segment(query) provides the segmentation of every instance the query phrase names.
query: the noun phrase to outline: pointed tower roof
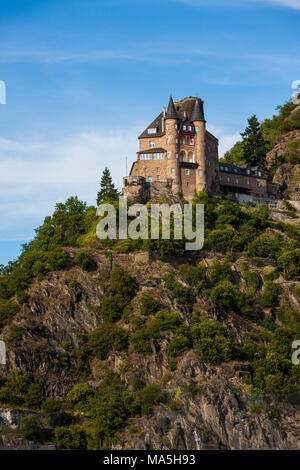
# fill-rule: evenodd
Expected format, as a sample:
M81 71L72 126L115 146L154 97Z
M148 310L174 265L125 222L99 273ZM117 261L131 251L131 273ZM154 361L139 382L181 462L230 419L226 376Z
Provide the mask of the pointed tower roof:
M198 99L196 99L193 111L191 116L191 120L192 122L197 121L205 121L204 114L203 105L203 101Z
M167 110L167 119L177 119L179 118L173 101L172 96L170 96L170 98Z

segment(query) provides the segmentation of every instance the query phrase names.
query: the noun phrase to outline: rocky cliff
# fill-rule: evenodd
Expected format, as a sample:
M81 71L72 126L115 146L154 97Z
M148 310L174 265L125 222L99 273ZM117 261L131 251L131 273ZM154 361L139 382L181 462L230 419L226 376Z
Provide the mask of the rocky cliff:
M72 262L79 249L68 249L68 269L49 273L40 282L36 279L29 289L30 297L13 321L22 328L22 337L7 342L7 364L0 366L0 374L5 375L12 369L16 369L32 382L42 385L46 396L62 401L77 382L87 382L91 388L96 389L103 379L103 366L117 372L129 388L138 376L145 385L153 383L161 385L162 399L152 414L130 419L125 430L120 430L115 437L115 447L122 449L281 449L300 448L300 413L297 407L269 396L250 396L244 378L251 378L252 370L248 361L231 361L211 366L202 361L195 349L190 349L180 356L175 371L169 368L168 344L173 335L151 340L151 350L145 354L136 353L131 347L126 353L111 352L105 361L92 357L82 358L78 355L68 355L63 345L70 344L74 351L81 349L87 335L103 322L99 311L104 294L103 282L108 279L111 271L110 261L101 251L88 251L96 264L91 272L84 271ZM171 258L163 262L148 253L114 255L113 262L129 270L139 284L132 304L133 314L138 314L140 296L146 292L155 292L155 296L162 309L177 312L181 321L191 326L194 314L220 321L233 330L237 343L241 342L245 331L258 332L257 324L232 312L226 314L217 310L213 303L201 297L197 298L192 311L178 301L172 292L166 288L162 280L165 274L175 271L180 263L195 263L195 259ZM21 415L28 415L28 411L5 407L0 413L0 446L25 442L17 438ZM241 267L244 259L236 254L232 261L233 275L237 281L242 278ZM225 257L202 252L197 262L204 262L210 267L215 260ZM283 289L282 302L286 300L292 291L293 283L279 278ZM2 330L2 338L9 338L9 326ZM260 276L265 266L251 267ZM117 323L128 330L130 326L121 320ZM299 310L299 303L295 297L295 311ZM46 421L39 414L41 422ZM270 315L268 308L264 314ZM269 259L265 264L270 265Z

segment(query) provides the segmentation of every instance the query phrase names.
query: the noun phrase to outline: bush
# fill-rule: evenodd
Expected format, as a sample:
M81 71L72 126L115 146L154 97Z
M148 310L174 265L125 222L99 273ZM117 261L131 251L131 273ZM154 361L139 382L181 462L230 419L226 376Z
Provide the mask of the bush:
M246 265L244 263L242 266L241 272L242 270L242 274L246 282L247 288L253 293L254 293L259 289L260 283L260 279L258 275L254 272L250 271Z
M139 329L133 333L130 337L130 341L135 351L139 353L143 353L146 354L151 352L151 349L149 341L149 335L147 330L144 326L144 328Z
M205 244L207 248L208 249L212 251L217 252L225 253L231 249L233 240L234 231L230 229L224 229L222 230L214 230L208 233Z
M27 439L32 441L39 442L43 442L44 438L44 433L42 429L33 416L29 417L26 417L22 418L21 426L21 430L20 431L22 436Z
M283 271L286 277L295 276L299 275L300 273L300 252L298 252L294 250L290 251L284 251L277 259L277 264L281 271Z
M124 304L123 298L118 294L110 296L108 296L103 298L102 301L101 311L105 319L110 322L113 322L121 318L123 310Z
M4 301L0 300L0 325L3 324L13 317L17 312L18 310L18 304L13 301L9 300L10 301Z
M178 326L179 326L180 322L177 314L163 310L158 312L149 324L147 330L150 338L155 338L159 337L161 332L168 331L175 331Z
M138 391L136 395L136 399L133 405L135 414L144 415L148 415L152 413L154 406L158 405L161 397L161 391L160 387L156 384L151 384L143 389Z
M152 315L156 313L158 311L159 307L159 303L153 296L153 294L146 292L148 293L143 293L141 298L140 311L142 315Z
M225 280L220 282L215 286L212 289L210 294L212 299L217 305L220 308L234 308L235 304L236 294L236 290L234 285L228 280Z
M128 345L128 333L124 329L109 323L103 323L95 330L90 333L88 339L88 347L92 352L98 359L103 360L107 358L108 353L112 350L119 351L123 351L127 349Z
M116 265L111 273L110 279L110 283L109 292L111 296L117 295L121 296L125 303L129 302L134 296L137 289L137 285L135 280L128 271L124 270L117 265Z
M168 354L172 357L177 357L179 356L189 349L191 345L190 339L185 336L181 334L173 336L168 346Z
M54 413L60 410L61 404L55 400L50 398L47 398L42 402L41 407L42 411L46 413Z
M67 404L72 408L77 411L87 411L88 409L89 400L94 394L94 393L93 389L88 386L88 384L84 383L78 383L67 394Z
M14 323L12 324L11 324L9 328L8 341L10 342L14 342L20 340L24 331L24 327L20 325Z
M25 403L28 407L33 408L40 408L44 398L42 388L39 384L31 384L27 393L25 397Z
M231 265L228 261L225 260L221 262L217 260L213 263L210 274L211 274L211 280L214 282L227 281L231 281L232 276L232 272Z
M266 281L260 303L262 307L266 308L270 308L276 304L278 300L278 296L279 296L282 290L281 286L278 284L274 283L271 281Z
M54 443L59 451L61 449L72 450L84 450L87 446L87 442L86 435L83 429L78 425L72 425L68 428L63 426L61 427L56 427L54 431Z
M234 356L234 346L233 341L229 337L225 327L217 321L214 321L206 319L201 319L199 323L191 329L191 333L193 342L200 354L200 356L203 361L213 365L219 362L225 362L231 360Z
M95 262L93 260L88 254L84 252L79 252L74 258L74 262L84 270L87 271L91 270L95 266Z

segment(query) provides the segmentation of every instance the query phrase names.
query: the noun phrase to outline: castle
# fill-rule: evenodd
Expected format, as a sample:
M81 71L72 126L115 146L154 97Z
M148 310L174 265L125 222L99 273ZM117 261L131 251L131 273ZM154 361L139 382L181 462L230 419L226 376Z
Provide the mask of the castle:
M205 188L209 193L217 195L232 194L242 203L250 202L272 202L280 197L280 187L275 184L269 183L260 168L243 165L235 165L219 162L218 153L218 139L207 130L204 112L204 102L197 97L188 97L174 103L170 96L169 104L142 133L139 137L139 150L137 154L137 159L133 164L129 176L124 178L124 184L123 193L129 200L145 202L152 200L155 196L171 194L175 197L181 194L188 202L192 201L195 190L199 191Z

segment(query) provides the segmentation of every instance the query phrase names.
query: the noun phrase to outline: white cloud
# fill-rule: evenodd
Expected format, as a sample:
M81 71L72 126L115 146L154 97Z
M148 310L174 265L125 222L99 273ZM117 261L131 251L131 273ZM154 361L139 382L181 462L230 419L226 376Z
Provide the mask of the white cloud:
M0 238L9 238L8 232L14 238L25 239L28 235L28 231L25 227L30 226L30 220L40 220L52 211L56 202L63 201L70 195L76 195L90 204L94 204L102 172L106 165L110 168L114 181L118 187L122 187L122 178L126 173L126 155L128 159L128 173L137 149L137 142L136 137L141 128L124 129L113 132L96 131L68 136L59 141L42 141L34 143L18 142L0 138L0 215L1 221Z

